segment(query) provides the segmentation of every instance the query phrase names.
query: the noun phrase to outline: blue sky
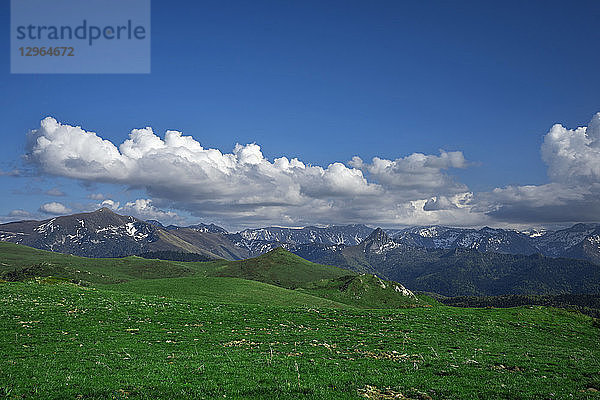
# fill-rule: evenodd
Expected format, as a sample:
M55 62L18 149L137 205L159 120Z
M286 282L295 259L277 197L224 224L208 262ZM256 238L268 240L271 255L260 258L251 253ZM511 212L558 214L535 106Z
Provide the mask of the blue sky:
M600 162L593 145L578 165L563 165L565 159L542 158L541 145L554 123L563 124L567 137L574 128L586 126L600 109L599 2L527 2L327 2L152 2L152 73L145 75L10 75L9 35L0 38L2 61L0 77L0 117L3 122L0 152L1 185L0 214L5 221L27 214L44 219L61 210L41 205L55 202L74 212L87 210L100 202L89 198L94 193L119 203L122 210L147 218L154 210L164 220L216 222L232 228L270 224L293 225L361 222L391 226L436 223L459 225L552 225L594 219L599 206L593 200L599 171L583 172L576 168ZM64 125L79 126L119 146L133 129L150 126L161 139L168 129L192 136L204 147L231 153L236 144L258 143L267 163L278 157L297 158L305 165L321 166L324 171L312 171L326 180L327 165L337 162L362 173L366 191L358 193L359 182L343 181L352 187L323 189L314 176L291 176L282 186L300 182L300 192L279 194L287 200L275 205L272 199L258 199L252 207L243 194L226 190L171 196L171 186L156 187L134 174L129 181L105 175L99 179L51 169L40 160L24 163L21 156L27 152L26 132L40 127L40 121L49 115ZM427 173L406 174L421 165L404 158L414 153L440 158L440 150L463 153L465 162L444 164ZM267 187L249 177L248 167L234 169L243 178L214 183L216 187L242 183L261 192ZM385 174L371 163L373 156L385 160L407 160L389 167L401 176ZM545 193L560 193L563 197L555 204L539 204ZM0 24L9 26L9 3L1 2ZM124 207L138 199L151 200L153 208ZM548 154L557 153L561 139L548 144ZM507 188L530 193L508 199ZM416 202L428 200L437 206L424 211ZM581 210L561 218L561 207ZM56 197L45 192L55 187L66 195ZM14 168L27 171L18 177L8 175ZM347 163L356 155L366 164ZM369 204L387 213L368 212ZM555 171L561 168L571 171L568 177ZM429 181L405 185L418 177ZM211 176L197 185L211 185ZM461 193L472 193L473 199L467 201ZM437 179L445 180L440 186L429 184ZM419 211L406 211L406 203ZM506 191L494 194L495 187Z

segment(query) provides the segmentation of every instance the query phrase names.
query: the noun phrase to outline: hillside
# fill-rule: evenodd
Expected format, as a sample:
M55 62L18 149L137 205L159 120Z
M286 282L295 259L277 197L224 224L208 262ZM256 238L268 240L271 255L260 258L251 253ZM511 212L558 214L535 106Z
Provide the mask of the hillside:
M292 289L305 285L311 282L319 280L336 278L354 274L353 272L332 266L316 264L306 260L281 248L277 248L265 254L254 258L233 262L228 262L218 269L215 276L234 277L260 281Z
M360 275L348 276L312 282L297 290L320 297L343 303L365 308L397 308L408 307L417 305L422 306L437 304L438 303L428 296L416 295L402 285L397 283L383 280L373 275L361 274Z
M354 271L371 273L394 281L401 282L414 290L436 293L447 296L457 296L522 294L600 293L600 267L592 262L578 259L554 258L545 257L539 254L530 256L482 252L476 250L455 248L450 250L421 248L404 245L393 240L382 230L376 231L357 246L327 248L317 251L312 245L310 249L300 247L296 253L314 262L335 265Z
M0 243L0 277L9 278L11 274L18 278L30 278L34 276L44 276L53 275L93 284L112 284L137 279L153 279L157 278L191 276L198 274L205 274L214 267L212 263L188 263L157 260L149 260L138 257L114 258L103 258L99 259L74 256L34 249L29 247L8 243Z
M109 286L110 290L135 293L143 295L156 295L179 299L188 299L221 304L252 304L274 306L299 307L314 307L347 308L352 307L320 296L295 291L256 281L237 278L215 277L185 277L183 278L172 278L144 280L136 280Z
M381 268L381 273L390 279L401 281L417 290L429 291L448 296L469 295L535 294L591 293L600 293L600 267L587 261L570 259L550 258L539 255L526 256L491 253L455 249L448 252L439 251L427 252L418 251L408 252L396 252L387 255L388 259L385 268ZM378 256L368 255L370 261L379 265L383 264ZM387 267L395 264L394 268Z
M340 307L345 306L364 308L387 308L401 306L424 305L428 301L410 297L410 291L388 291L380 294L378 277L369 285L363 285L364 296L360 299L348 292L341 290L336 297L314 289L314 282L354 276L353 272L330 266L315 264L290 253L283 249L277 249L256 258L239 261L183 262L145 259L138 257L92 259L43 251L9 243L0 243L0 279L11 281L27 281L40 277L56 277L86 285L106 286L112 289L186 298L191 296L226 303L237 302L270 305L303 305ZM294 290L302 287L312 288L306 291Z
M221 234L213 233L201 229L181 228L169 230L154 223L145 222L130 216L119 215L107 208L102 208L93 212L61 216L42 221L25 221L0 224L0 240L24 245L40 249L89 257L120 257L155 251L173 251L194 253L212 258L240 259L248 256L248 251L236 247Z
M82 399L190 399L213 398L265 399L302 398L327 399L373 399L595 399L600 389L598 330L589 317L559 310L540 307L501 309L464 309L445 306L396 310L370 310L309 307L269 307L262 305L219 304L203 299L178 299L65 284L0 283L0 389L6 398Z

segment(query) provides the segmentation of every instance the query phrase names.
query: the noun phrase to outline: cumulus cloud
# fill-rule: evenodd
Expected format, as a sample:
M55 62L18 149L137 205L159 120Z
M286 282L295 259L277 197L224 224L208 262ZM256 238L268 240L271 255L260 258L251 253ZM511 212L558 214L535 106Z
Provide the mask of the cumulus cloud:
M46 173L88 181L117 183L146 188L151 195L181 200L190 198L194 201L212 200L230 204L248 205L279 204L293 205L301 203L306 195L319 198L363 194L377 194L380 190L378 185L367 182L360 170L348 168L341 163L334 163L325 168L318 166L309 166L296 159L279 158L272 162L265 159L258 144L236 145L232 153L224 154L216 149L205 149L195 140L176 131L167 131L164 140L155 135L151 128L134 129L127 140L117 147L110 142L80 128L61 124L49 116L41 122L40 128L30 132L28 139L28 159L37 165Z
M170 211L164 211L153 205L153 201L150 199L138 199L132 202L127 202L122 208L118 209L129 215L133 215L140 219L149 220L149 219L158 220L165 223L171 223L178 222L182 220L177 213Z
M596 220L600 214L600 112L585 127L570 129L558 124L553 126L545 136L541 150L542 159L548 166L549 183L542 185L514 185L475 194L451 175L451 170L467 168L471 165L460 151L440 151L438 155L415 153L394 159L375 157L368 162L357 156L347 163L333 162L326 166L310 165L296 158L280 157L271 161L265 158L258 144L237 144L230 153L204 147L196 140L177 131L167 131L162 139L149 127L132 130L127 139L118 146L80 127L63 124L49 117L41 121L40 127L28 133L26 158L42 173L76 179L86 184L100 182L124 185L129 188L146 190L148 197L121 205L99 193L88 196L104 206L145 219L171 220L179 218L176 213L162 209L189 211L192 215L239 227L273 224L350 223L370 223L384 226L442 224L461 226L528 223L541 224ZM46 203L40 211L62 213L54 203Z
M548 165L548 175L554 182L569 183L600 183L600 113L597 113L586 127L581 127L574 129L568 129L559 124L554 125L546 135L541 149L543 161Z
M134 129L123 143L117 146L94 133L81 128L60 123L49 117L41 121L40 128L29 132L27 159L45 173L90 182L106 182L144 189L152 199L156 199L172 208L186 210L197 216L215 216L222 220L237 224L271 223L358 222L397 223L413 206L411 200L426 200L434 196L452 196L468 191L465 185L456 182L444 172L451 168L465 168L468 164L462 153L441 151L439 155L414 154L394 160L374 158L370 164L356 157L347 165L336 161L325 167L306 164L296 158L280 157L271 161L265 158L259 144L236 145L231 153L223 153L217 149L205 148L196 140L177 131L167 131L163 139L154 134L152 128ZM141 204L124 206L141 213ZM421 206L417 213L429 213Z
M475 198L473 211L482 212L498 221L550 224L584 221L598 221L600 213L600 113L596 113L587 126L569 130L560 124L553 125L545 136L541 148L542 160L548 165L548 176L551 182L541 185L508 186L503 188L497 188L490 192L478 193Z
M353 157L350 165L368 173L370 177L389 189L405 191L410 191L410 196L425 196L440 193L447 194L465 192L468 187L455 181L451 176L447 175L444 171L453 168L465 168L469 165L461 151L449 152L440 149L440 156L415 153L403 158L391 160L374 157L371 163L366 163L359 157Z
M96 208L101 208L105 207L115 211L119 210L119 207L120 203L111 199L105 199L100 203L96 205Z
M44 212L42 213L57 215L62 215L67 214L71 212L71 209L70 209L61 203L57 202L47 202L49 203L45 203L40 206L39 211Z

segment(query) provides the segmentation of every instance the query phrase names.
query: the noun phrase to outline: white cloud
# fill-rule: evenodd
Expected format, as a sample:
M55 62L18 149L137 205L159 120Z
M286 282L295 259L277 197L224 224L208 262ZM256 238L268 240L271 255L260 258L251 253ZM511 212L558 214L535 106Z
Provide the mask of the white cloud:
M153 201L150 199L138 199L132 202L128 202L122 207L117 210L144 220L154 219L168 224L181 221L181 219L177 213L170 211L164 211L153 205Z
M587 126L574 129L568 129L559 124L554 125L545 136L541 149L542 159L548 166L548 176L552 182L541 185L508 186L503 188L497 188L490 192L480 193L475 196L474 211L484 212L495 220L516 223L520 222L548 224L567 223L586 221L592 222L600 220L600 113L596 113Z
M382 159L375 156L370 164L364 162L358 157L353 158L350 165L369 173L370 177L387 188L404 191L410 191L412 197L418 196L427 197L436 194L452 194L467 191L466 185L455 182L453 178L442 171L452 168L466 168L468 164L461 151L449 152L441 150L439 156L414 153L408 156L394 160Z
M336 196L378 193L378 185L367 182L361 171L336 163L324 168L317 166L308 166L296 159L289 160L283 157L271 163L263 155L257 144L237 145L232 153L224 154L216 149L205 149L192 138L175 131L167 131L164 140L155 135L150 128L132 130L129 138L118 148L110 142L80 128L61 124L52 118L45 118L38 129L29 133L28 159L36 164L46 173L89 181L111 182L146 188L150 194L175 200L192 199L192 201L215 200L227 204L253 205L272 204L300 204L307 196L321 198Z
M580 127L576 129L568 129L559 124L554 125L545 137L541 149L543 161L548 165L548 176L555 182L568 183L595 183L600 182L600 113L597 113L586 127Z
M55 187L46 191L45 194L49 195L50 196L62 197L66 195L65 193L58 188L56 187Z
M44 212L42 213L57 215L62 215L67 214L71 212L71 210L61 203L57 202L49 202L42 205L41 204L39 211Z
M149 128L134 129L126 140L118 146L82 128L62 124L51 118L43 119L39 129L29 132L27 159L43 173L76 179L87 183L106 182L146 191L148 197L122 205L100 194L89 195L96 200L104 200L105 206L146 219L174 221L180 218L173 210L184 210L204 219L217 220L231 227L239 227L274 224L305 225L315 223L367 223L385 226L441 224L461 226L531 223L548 224L571 221L597 220L600 213L600 113L585 127L570 129L555 124L546 135L541 150L543 160L548 166L549 183L542 185L515 185L474 194L467 186L455 180L449 170L467 168L470 164L460 151L440 151L439 155L412 154L391 160L375 157L368 163L356 156L346 165L335 161L325 167L307 164L296 158L280 157L271 161L265 158L259 144L236 145L231 154L204 147L193 138L176 131L167 131L163 140ZM56 206L47 208L59 213Z
M21 218L19 219L28 218L33 218L34 216L35 215L25 210L20 209L16 209L9 212L8 217L13 218Z
M443 172L450 168L464 168L467 164L462 152L441 152L439 156L415 154L392 161L375 158L370 165L355 157L349 167L336 161L325 167L306 164L296 158L279 157L271 162L265 158L258 144L236 145L232 153L224 153L216 149L206 149L197 141L176 131L167 131L163 140L155 135L151 128L134 129L120 147L78 127L61 124L49 116L41 122L40 128L29 132L27 159L45 173L91 182L107 182L145 189L149 196L172 208L187 210L197 216L217 216L220 220L240 224L297 222L312 223L325 221L339 223L348 221L398 223L403 214L397 212L412 201L441 195L451 196L468 191L465 185L457 183Z
M88 198L94 200L101 200L105 199L105 198L104 194L100 193L93 193L88 195Z
M96 206L96 208L100 208L105 207L115 211L120 209L119 208L120 203L111 199L106 199Z

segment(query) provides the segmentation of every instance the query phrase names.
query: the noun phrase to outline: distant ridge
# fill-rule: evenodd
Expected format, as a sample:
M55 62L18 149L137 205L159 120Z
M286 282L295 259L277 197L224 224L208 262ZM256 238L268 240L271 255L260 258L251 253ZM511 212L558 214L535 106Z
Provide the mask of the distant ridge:
M315 243L343 245L357 245L369 235L373 229L363 225L355 224L349 225L335 225L328 227L318 227L310 226L302 228L292 228L272 227L243 230L239 233L240 237L245 240L275 241L282 243L296 244Z
M229 233L219 225L202 223L183 227L173 225L165 226L157 220L142 221L132 217L120 216L106 207L94 212L57 217L42 221L23 221L0 224L0 240L26 244L33 247L65 252L76 251L63 242L85 239L78 237L82 232L76 233L76 224L68 220L79 219L90 219L90 224L101 228L123 226L134 221L136 232L149 235L146 245L140 242L136 245L127 239L127 229L123 229L124 246L115 245L113 250L107 249L110 255L128 255L135 251L168 250L190 252L229 259L242 259L261 254L282 245L294 252L298 249L307 250L306 246L315 245L313 252L323 245L342 246L355 246L367 241L377 243L369 247L376 251L386 251L398 246L437 249L463 248L485 252L526 255L539 253L551 257L583 258L600 264L600 223L579 223L569 228L556 231L533 230L520 232L515 230L485 227L480 229L457 228L438 226L413 227L401 229L375 229L359 224L296 228L269 227L244 230L238 233ZM65 237L48 235L42 237L33 232L33 228L50 221L58 227ZM102 256L99 252L86 253L91 248L84 245L76 253L81 255ZM375 230L380 236L384 233L388 236L373 240L372 234ZM95 238L90 234L88 240L107 241L110 237ZM116 233L112 236L115 240L120 237ZM132 218L131 222L123 219ZM158 239L151 234L159 235Z
M385 279L405 283L412 288L448 295L552 294L569 293L594 293L599 292L600 224L577 224L570 228L554 231L518 231L486 227L479 229L450 228L441 226L415 227L397 230L374 229L361 225L298 228L263 228L230 233L213 224L200 224L186 227L164 226L156 221L142 221L130 216L121 216L106 208L92 212L52 218L42 221L19 221L0 225L0 240L22 244L41 249L90 257L120 257L140 254L185 260L217 259L242 260L261 255L279 247L317 264L339 266L356 272L373 274Z
M0 240L21 244L40 249L89 257L119 257L157 251L169 251L193 253L212 258L244 258L248 252L237 251L231 243L221 235L195 231L185 228L168 231L158 221L146 222L131 216L122 216L107 208L101 208L96 211L56 217L41 221L27 221L13 222L0 225ZM196 233L189 237L188 231Z

